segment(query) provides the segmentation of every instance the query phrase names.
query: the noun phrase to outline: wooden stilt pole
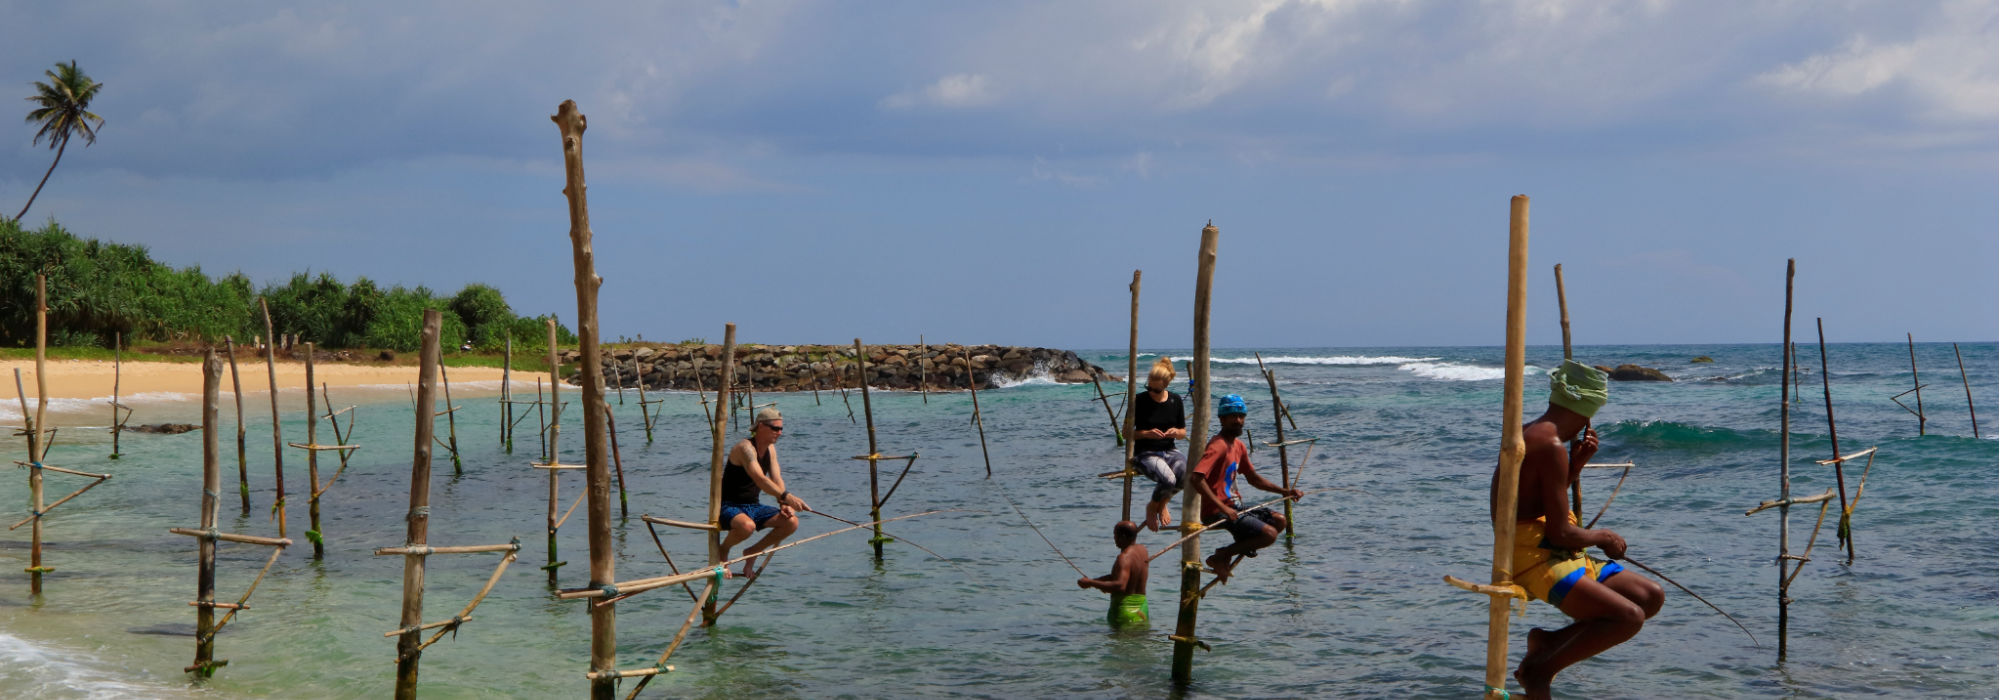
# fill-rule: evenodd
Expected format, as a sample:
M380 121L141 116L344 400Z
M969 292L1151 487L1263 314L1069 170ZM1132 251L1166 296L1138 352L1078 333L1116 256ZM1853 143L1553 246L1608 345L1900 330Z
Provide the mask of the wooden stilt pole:
M628 517L628 509L622 465L622 454L618 446L614 416L610 413L611 407L607 404L602 407L606 412L606 421L607 433L609 437L619 496L620 519ZM643 398L641 408L644 409Z
M882 532L879 521L881 520L881 502L877 464L879 455L875 427L872 417L872 405L867 383L867 370L865 350L860 338L855 338L855 348L860 388L864 401L864 413L869 446L869 468L871 509L870 514L871 521L876 521L873 527L874 534L870 541L878 561L883 555L883 544L889 540Z
M306 534L313 546L313 559L318 560L324 556L323 537L321 530L319 488L317 457L319 450L308 448L306 455L309 477L308 502L310 527ZM307 443L317 447L317 417L316 394L313 388L315 377L314 343L304 343L306 358L305 362Z
M559 463L559 444L561 405L560 400L560 374L557 350L557 338L556 319L550 318L545 323L547 336L546 357L550 373L549 420L544 429L548 469L548 504L546 526L547 564L543 567L548 576L548 585L557 586L557 569L565 563L558 560L557 530L560 522L559 477L560 470L554 467Z
M544 463L550 463L556 462L549 450L549 430L547 404L544 398L541 378L537 377L536 384L537 394L536 408L538 423L538 439Z
M1108 396L1104 391L1098 378L1093 374L1092 381L1098 395L1097 400L1102 403L1114 432L1114 436L1117 445L1121 447L1125 446L1125 439L1120 421L1114 411L1109 405Z
M1787 565L1796 570L1804 562L1794 562L1789 556L1789 510L1791 503L1791 488L1789 477L1790 420L1789 416L1796 366L1796 354L1791 335L1792 330L1793 288L1796 265L1794 259L1787 259L1786 288L1783 334L1784 346L1784 379L1781 383L1781 440L1780 451L1781 471L1780 544L1778 592L1779 614L1778 659L1781 664L1786 657L1789 604L1788 588L1791 577L1787 575Z
M1133 437L1136 420L1132 409L1136 396L1137 376L1136 343L1142 270L1135 270L1129 289L1131 296L1128 342L1128 371L1126 377L1127 386L1124 416L1120 434L1125 437L1123 469L1127 474L1124 478L1121 520L1132 521L1132 502L1135 441ZM970 363L968 357L968 372Z
M1818 333L1824 394L1832 453L1832 459L1839 460L1842 456L1839 450L1837 431L1830 391L1830 375L1827 365L1827 354L1823 326L1823 318L1816 318ZM1850 528L1847 493L1844 486L1844 474L1843 463L1835 461L1834 466L1841 510L1841 515L1836 532L1840 546L1848 552L1847 564L1851 564L1853 560L1853 546Z
M1525 452L1522 421L1525 362L1525 340L1529 222L1529 198L1523 194L1512 198L1510 220L1509 271L1503 415L1503 439L1492 514L1494 530L1494 562L1491 579L1493 587L1511 586L1512 548L1516 525L1519 471ZM1489 623L1484 696L1490 700L1507 697L1506 684L1509 635L1509 597L1489 594Z
M1560 313L1560 320L1562 335L1564 360L1573 360L1572 350L1570 318L1567 309L1565 289L1561 264L1556 264L1554 268ZM1581 519L1582 500L1580 489L1580 478L1581 470L1573 470L1570 485L1572 508L1580 523Z
M978 401L977 390L977 382L973 372L969 350L962 350L967 364L968 387L970 392L973 405L973 421L977 429L982 450L982 456L986 469L986 478L990 479L992 475L990 458L983 429L983 418ZM1125 519L1129 519L1129 485L1128 488L1128 506Z
M1193 319L1193 357L1190 368L1194 395L1195 413L1188 445L1189 465L1198 464L1207 441L1208 423L1212 410L1209 400L1211 382L1209 328L1211 294L1219 241L1219 230L1211 222L1202 229L1197 262L1197 273ZM1201 578L1200 539L1198 534L1186 538L1181 547L1181 590L1171 669L1172 680L1180 684L1191 683L1193 651L1199 643L1196 633ZM1198 488L1183 488L1182 532L1194 534L1201 525L1201 499Z
M565 193L568 197L578 310L578 332L584 406L605 406L597 297L603 281L595 271L581 152L586 120L573 101L565 100L552 118L562 132L566 180ZM615 552L612 541L609 492L611 479L610 461L606 448L608 411L584 411L586 464L587 522L590 557L590 586L607 585L615 582ZM616 671L615 605L592 605L592 672ZM610 700L616 692L616 678L601 678L592 680L592 697L600 700Z
M920 346L917 363L919 367L920 376L919 383L919 388L924 404L928 404L927 391L927 374L925 365L927 352L927 345L925 342L924 336L920 333Z
M120 410L122 406L120 399L122 379L122 333L114 333L114 387L113 400L111 404L111 426L109 430L113 438L113 448L109 458L115 460L121 457L119 446L124 421L120 417Z
M725 560L721 545L727 526L721 520L721 495L726 455L725 430L728 425L735 350L735 324L726 324L722 350L722 365L718 374L719 381L713 415L709 419L711 442L711 476L709 493L708 522L712 528L708 535L708 563L711 568L722 565ZM703 626L711 626L718 615L715 598L718 592L712 585L707 591L702 604Z
M247 474L246 430L243 418L243 392L237 365L235 348L232 337L225 336L225 350L228 357L236 421L236 451L239 470L239 488L242 505L242 513L247 516L251 511L250 495Z
M217 431L219 427L221 362L210 349L205 356L203 366L204 381L202 418L203 492L201 499L200 524L204 532L217 529L219 513L220 464ZM194 666L202 677L212 675L214 667L214 615L216 567L216 539L200 538L198 546L196 645Z
M41 515L45 510L43 469L42 462L48 448L48 441L41 438L47 429L45 419L48 396L46 386L47 297L45 275L38 274L36 281L37 301L35 362L36 366L37 402L33 425L29 428L30 483L31 503L34 517L31 528L31 562L29 567L31 596L39 596L42 592L43 574L50 569L44 567L42 556L43 522Z
M412 549L426 546L429 512L430 470L435 429L432 408L435 404L435 380L440 366L440 337L441 313L434 309L426 309L423 316L418 394L419 409L416 413L414 446L405 547ZM416 550L405 555L400 626L407 631L399 636L395 697L399 700L415 699L420 655L420 642L422 618L426 556Z
M653 420L651 406L652 402L648 400L646 393L646 375L641 373L637 382L641 418L647 443L651 444L653 440ZM622 466L621 469L621 518L624 514L623 505ZM614 448L614 456L618 452Z
M1264 373L1273 401L1275 440L1279 451L1281 471L1281 484L1285 489L1293 488L1289 468L1288 447L1285 440L1282 401L1276 384L1274 371L1265 368ZM1285 535L1290 538L1293 534L1292 521L1293 523L1292 501L1288 499L1283 502L1286 524Z
M269 379L276 494L273 507L280 538L286 537L287 521L286 486L283 471L282 457L285 444L282 438L281 418L279 408L279 393L275 373L276 336L270 316L267 301L259 296L259 304L266 330L265 352L267 363L267 374Z
M512 434L513 423L511 381L512 349L511 330L506 334L503 355L503 379L501 391L502 423L500 433L500 439L506 453L511 454L513 445Z
M1958 362L1961 373L1962 382L1965 388L1968 401L1968 409L1971 419L1975 439L1979 437L1979 431L1974 404L1963 362L1957 343L1953 343L1955 357Z
M1927 434L1925 425L1927 420L1924 414L1921 393L1921 385L1914 350L1913 334L1906 332L1906 336L1912 368L1913 391L1917 406L1917 416L1919 420L1919 431L1921 436Z
M447 446L453 462L454 474L462 474L462 462L459 453L455 427L455 412L458 408L452 401L447 369L440 360L439 369L439 378L442 385L446 408L445 412L448 425L448 441Z

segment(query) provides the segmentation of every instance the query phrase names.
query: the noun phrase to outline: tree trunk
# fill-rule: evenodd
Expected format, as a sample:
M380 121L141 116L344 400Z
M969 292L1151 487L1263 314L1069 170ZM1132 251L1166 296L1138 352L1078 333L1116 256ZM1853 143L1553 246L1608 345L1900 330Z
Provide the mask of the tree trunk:
M30 208L58 164L65 150L69 137L66 132L59 143L57 155L22 210L13 218L17 224Z

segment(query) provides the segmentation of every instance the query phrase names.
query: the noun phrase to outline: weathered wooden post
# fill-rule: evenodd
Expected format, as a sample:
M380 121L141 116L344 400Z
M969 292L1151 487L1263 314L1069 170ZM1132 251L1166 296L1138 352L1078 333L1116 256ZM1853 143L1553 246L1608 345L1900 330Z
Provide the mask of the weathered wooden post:
M1789 475L1790 422L1789 418L1790 396L1793 389L1796 365L1796 355L1791 336L1792 330L1793 291L1796 266L1795 259L1787 259L1784 322L1783 328L1784 378L1781 382L1781 439L1780 452L1781 470L1780 543L1778 593L1779 612L1778 659L1781 663L1786 657L1789 603L1787 565L1791 557L1789 550L1789 512L1791 497ZM1801 567L1803 562L1790 564L1791 568Z
M583 403L586 407L605 405L597 307L598 293L603 281L595 272L581 150L586 121L573 101L565 100L552 118L562 133L566 185L564 191L568 198L578 311L578 335ZM590 586L611 585L615 580L615 552L612 541L609 495L610 471L606 449L606 412L584 411L586 465L587 521L590 556ZM616 672L615 605L590 605L592 628L592 672ZM617 677L593 677L591 689L595 700L609 700L615 695Z
M122 378L122 333L114 333L114 387L111 405L111 425L109 429L113 439L113 448L109 457L114 460L121 458L120 449L120 437L124 429L125 417L129 417L131 411L120 402ZM121 410L125 411L124 416L120 415Z
M1509 269L1503 415L1502 419L1503 439L1496 487L1498 491L1493 508L1494 542L1494 562L1491 586L1512 586L1512 546L1515 534L1519 471L1525 452L1522 430L1527 288L1526 274L1529 255L1529 197L1517 194L1511 201L1510 224ZM1506 698L1506 672L1509 637L1509 598L1489 593L1489 622L1485 685L1487 698Z
M549 586L557 586L557 569L566 563L558 560L557 532L560 524L559 473L563 468L558 455L561 405L560 398L560 365L558 361L556 321L552 318L545 323L547 335L546 358L550 370L549 420L543 431L545 437L548 475L548 506L546 528L548 562L543 568L547 573Z
M316 396L313 388L315 380L315 343L304 343L306 355L305 366L307 442L306 453L309 478L309 530L305 533L312 544L314 560L322 559L324 554L323 537L321 530L317 459L319 445L317 441L317 415Z
M451 455L455 474L462 474L462 463L456 438L455 421L455 412L460 408L452 402L447 370L440 360L438 368L440 381L446 403L446 408L443 412L447 418L448 424L448 440L447 447Z
M265 350L270 391L276 496L273 507L280 538L286 537L287 525L286 488L283 470L282 458L285 445L282 436L278 386L275 375L276 337L266 301L262 296L258 299L266 330Z
M503 355L503 378L500 401L502 412L502 423L500 427L500 440L506 453L511 454L512 448L512 429L513 423L511 385L512 345L511 329L505 335Z
M1832 454L1831 458L1835 460L1843 460L1838 445L1838 437L1830 391L1830 376L1827 365L1826 342L1824 338L1823 318L1816 318L1818 332L1824 395ZM1836 474L1836 486L1838 490L1841 515L1836 532L1839 544L1848 552L1847 563L1852 564L1853 552L1847 494L1844 485L1843 461L1837 461L1833 464Z
M45 275L38 274L36 280L36 349L35 354L37 397L37 404L33 423L28 427L31 504L31 561L27 571L30 575L30 596L39 596L42 592L43 574L54 569L44 566L42 558L43 516L45 512L43 462L49 444L42 436L51 433L46 427L47 385L46 379L47 299ZM27 416L24 402L23 417Z
M983 429L983 419L978 401L977 390L977 380L971 362L971 356L968 349L961 349L967 364L968 387L970 392L973 406L973 421L977 429L982 450L982 456L986 470L986 478L990 479L992 475L990 458ZM1125 519L1129 519L1129 479L1128 481L1128 506Z
M1209 328L1211 293L1219 240L1219 230L1210 222L1202 231L1198 255L1193 324L1193 357L1190 372L1195 381L1193 388L1194 418L1188 444L1189 464L1199 464L1207 439L1208 424L1212 409L1209 400L1211 382ZM1196 636L1201 570L1199 528L1201 524L1201 499L1198 488L1183 488L1181 531L1191 533L1181 545L1181 588L1171 672L1173 681L1183 684L1190 682L1193 651L1200 642Z
M1268 385L1273 401L1275 442L1279 451L1281 472L1281 486L1288 489L1293 487L1289 467L1288 444L1285 437L1284 426L1283 403L1276 385L1274 370L1264 369L1263 373ZM1293 534L1293 517L1292 501L1286 500L1283 504L1286 523L1285 534L1289 539Z
M200 526L203 531L213 531L218 527L220 475L217 432L220 407L219 391L222 364L211 348L206 354L203 363L204 377L202 419L203 493L201 497ZM196 649L193 667L207 675L214 667L214 623L216 563L216 539L202 537L198 542L198 566L196 608Z
M1559 262L1554 267L1559 306L1564 358L1568 360L1573 359L1572 350L1570 318L1567 309L1565 287L1563 277L1562 266ZM1580 488L1580 478L1581 470L1572 470L1572 477L1569 483L1573 510L1580 523L1582 503Z
M1916 360L1914 353L1914 345L1913 334L1906 332L1906 336L1912 368L1912 374L1913 390L1917 406L1916 414L1919 419L1919 428L1920 436L1926 434L1925 424L1927 420L1924 415L1921 393L1922 384L1920 382Z
M714 413L709 422L712 446L711 453L711 473L708 515L708 562L711 567L721 567L724 561L721 544L727 526L721 520L720 514L726 454L725 434L731 411L730 394L733 382L735 346L735 325L730 323L725 326L722 355ZM718 615L715 597L719 591L711 585L702 603L703 626L712 625Z
M418 549L427 546L429 511L430 472L434 434L435 379L440 368L440 337L441 313L434 309L426 309L423 315L418 386L418 410L415 417L415 433L405 547L413 551L405 556L400 626L407 631L399 636L395 697L399 700L410 700L416 697L420 652L420 627L422 619L426 556Z
M239 470L239 487L242 504L242 513L247 516L251 511L250 490L247 479L246 429L243 418L243 394L233 341L230 336L225 336L225 351L228 356L233 397L235 406L236 430L236 451Z
M1126 441L1120 419L1109 405L1108 396L1104 391L1098 378L1093 374L1092 381L1098 395L1096 400L1102 403L1114 432L1114 436L1117 444L1122 447L1125 445Z
M1128 371L1126 377L1127 386L1124 416L1120 434L1125 437L1123 466L1124 478L1121 520L1130 521L1132 517L1132 495L1134 464L1135 441L1132 437L1136 423L1133 408L1136 395L1136 349L1141 271L1135 269L1129 289L1131 296L1128 342Z
M875 426L872 419L872 407L867 381L867 367L865 350L860 338L856 338L854 343L860 388L864 401L864 410L869 450L868 462L869 468L871 511L870 516L871 521L876 521L873 527L874 534L870 541L876 557L880 559L883 554L883 544L889 540L883 535L879 522L881 520L878 471L877 466L880 457L877 443Z
M919 369L920 376L919 383L920 394L925 405L928 403L927 380L927 368L924 366L927 361L927 345L925 341L924 336L920 334L919 352L917 356L917 362Z
M1955 357L1961 370L1961 376L1965 389L1968 401L1968 409L1971 419L1975 439L1979 437L1979 433L1976 415L1976 410L1973 403L1973 398L1969 388L1969 381L1966 376L1962 356L1956 342L1953 343Z

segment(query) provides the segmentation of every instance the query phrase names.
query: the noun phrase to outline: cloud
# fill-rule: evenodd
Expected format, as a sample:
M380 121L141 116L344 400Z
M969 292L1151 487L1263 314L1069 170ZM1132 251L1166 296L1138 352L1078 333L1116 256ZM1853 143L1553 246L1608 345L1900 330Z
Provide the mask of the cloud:
M1754 83L1778 93L1820 98L1837 102L1877 97L1886 100L1912 99L1917 106L1916 117L1939 122L1992 122L2000 113L2000 76L1995 69L1996 24L1992 4L1986 3L1984 16L1964 17L1965 12L1950 12L1933 32L1904 41L1885 41L1863 34L1832 50L1820 52L1755 76Z
M987 76L978 74L954 74L946 76L919 90L896 93L883 99L881 104L885 109L902 110L920 106L928 106L952 109L975 107L990 104L996 99Z

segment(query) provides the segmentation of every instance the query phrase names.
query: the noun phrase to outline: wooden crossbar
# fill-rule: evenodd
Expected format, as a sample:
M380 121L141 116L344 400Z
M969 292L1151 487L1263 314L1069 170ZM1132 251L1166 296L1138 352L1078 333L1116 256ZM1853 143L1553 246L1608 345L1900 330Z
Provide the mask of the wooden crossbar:
M249 605L243 604L208 601L189 601L188 605L194 607L203 607L220 609L243 610L251 609Z
M312 451L351 450L360 448L362 445L329 445L298 443L286 443L291 447Z
M1814 503L1828 500L1834 497L1835 493L1834 489L1830 489L1820 495L1800 498L1781 499L1764 501L1753 508L1745 512L1746 516L1771 508L1787 505L1796 505Z
M398 555L412 555L427 556L433 554L457 554L517 551L521 548L517 541L509 544L435 547L420 545L409 545L398 547L377 548L374 552L375 556Z
M586 465L562 464L535 464L531 463L531 467L538 469L553 469L560 470L585 469Z
M385 637L393 637L405 634L415 633L450 625L461 624L472 619L470 615L458 617L386 632L381 636Z
M883 461L905 459L915 459L918 455L914 454L910 455L892 456L887 456L876 453L876 454L856 456L852 457L853 460L872 461Z
M57 472L100 479L107 479L113 475L105 474L98 474L63 468L44 464L40 468L44 470ZM15 464L22 467L30 467L35 466L28 462L14 461Z
M644 522L698 530L719 531L721 528L714 524L672 520L648 515L642 515L642 521Z
M1145 475L1141 471L1126 469L1128 470L1112 471L1103 473L1096 475L1100 478L1104 478L1108 479L1115 478L1121 478L1129 476L1141 476Z
M1823 466L1827 466L1854 460L1864 456L1870 455L1876 452L1879 447L1870 447L1868 449L1833 459L1823 460L1816 460L1815 463Z
M1520 609L1520 614L1525 615L1529 597L1524 588L1517 584L1510 582L1498 585L1473 583L1450 575L1444 575L1444 581L1453 586L1467 591L1485 594L1489 596L1515 598Z
M675 671L675 667L671 665L666 665L661 667L629 670L621 670L594 672L587 672L586 677L591 680L608 679L616 679L653 676Z
M95 476L96 480L86 485L65 497L45 506L39 514L32 515L10 526L10 531L46 515L55 508L109 479L111 475L89 475Z
M1623 463L1589 463L1583 466L1584 469L1598 469L1621 468L1630 468L1636 465L1631 462L1625 462Z
M1312 437L1279 442L1266 442L1264 446L1271 447L1287 447L1300 444L1307 444L1314 443L1320 438L1316 437Z
M285 538L276 538L226 533L188 528L172 528L168 531L173 534L195 537L201 539L211 539L230 542L278 547L282 548L292 545L292 540Z
M464 407L462 406L453 406L443 411L438 411L433 414L433 418L454 413Z

